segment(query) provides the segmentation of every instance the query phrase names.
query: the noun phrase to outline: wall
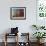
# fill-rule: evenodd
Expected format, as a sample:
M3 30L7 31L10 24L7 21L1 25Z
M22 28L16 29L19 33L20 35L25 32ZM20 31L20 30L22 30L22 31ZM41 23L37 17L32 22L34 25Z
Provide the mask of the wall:
M15 26L19 27L19 32L29 32L30 34L30 36L32 36L32 32L35 32L33 31L32 31L31 26L32 24L36 24L36 0L0 0L0 34L2 34L6 32L10 32L10 30L7 30L12 27L17 27ZM10 7L26 7L26 20L10 20Z

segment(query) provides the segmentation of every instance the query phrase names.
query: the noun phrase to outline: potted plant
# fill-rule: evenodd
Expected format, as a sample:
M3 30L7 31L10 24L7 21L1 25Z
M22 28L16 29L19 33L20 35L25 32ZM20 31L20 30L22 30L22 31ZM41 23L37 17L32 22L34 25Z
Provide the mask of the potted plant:
M37 31L38 29L37 25L32 25L32 27L36 29Z
M41 26L33 25L31 26L37 30L41 29L45 29L45 26Z
M45 34L46 34L45 32L35 32L33 35L37 38L37 42L40 43L40 41L42 38L46 38L43 36L46 36Z
M45 29L45 26L41 26L40 29Z

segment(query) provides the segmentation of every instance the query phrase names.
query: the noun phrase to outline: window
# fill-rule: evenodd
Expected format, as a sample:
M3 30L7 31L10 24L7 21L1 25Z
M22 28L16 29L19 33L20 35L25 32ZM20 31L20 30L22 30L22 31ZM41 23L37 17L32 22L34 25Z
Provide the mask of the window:
M38 0L37 3L37 15L40 17L46 17L46 0Z

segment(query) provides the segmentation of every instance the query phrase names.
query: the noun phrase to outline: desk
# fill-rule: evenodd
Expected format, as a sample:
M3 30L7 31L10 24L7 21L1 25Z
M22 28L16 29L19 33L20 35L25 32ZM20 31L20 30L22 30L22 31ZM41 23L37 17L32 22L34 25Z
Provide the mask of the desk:
M6 33L5 36L5 46L7 46L7 42L8 44L7 40L8 36L7 38L8 35L9 37L12 36L17 36L17 43L16 41L17 44L14 46L18 46L18 38L18 34L14 34Z

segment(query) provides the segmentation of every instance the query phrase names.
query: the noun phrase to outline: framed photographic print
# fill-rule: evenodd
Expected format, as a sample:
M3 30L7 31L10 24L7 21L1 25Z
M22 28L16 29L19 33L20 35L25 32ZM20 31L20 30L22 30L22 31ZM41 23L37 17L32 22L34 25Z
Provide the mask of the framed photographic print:
M26 19L26 7L11 7L10 10L10 19L13 20L22 20Z

